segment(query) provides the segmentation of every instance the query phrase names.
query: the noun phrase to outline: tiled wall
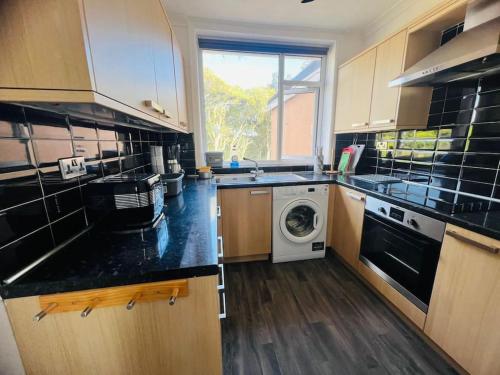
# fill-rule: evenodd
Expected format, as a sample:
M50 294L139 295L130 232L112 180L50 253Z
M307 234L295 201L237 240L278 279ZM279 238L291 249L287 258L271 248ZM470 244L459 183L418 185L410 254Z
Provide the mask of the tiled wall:
M500 75L468 82L445 85L434 89L427 129L362 134L356 135L350 134L337 136L337 154L344 147L352 143L365 144L366 148L356 173L370 173L398 175L407 178L413 178L430 185L500 199ZM451 202L455 199L454 194L443 193L439 198L446 202ZM388 150L377 149L377 142L385 142Z
M85 120L20 106L0 104L0 282L81 231L89 224L83 204L83 192L88 181L108 174L150 172L149 149L151 145L161 145L175 135ZM62 181L58 167L58 159L72 156L84 156L87 163L88 176ZM194 154L191 135L178 137L186 144L187 154L194 160Z
M356 172L360 174L368 173L396 175L405 178L416 179L420 182L433 186L500 199L500 74L480 79L453 83L434 88L428 119L428 129L360 134L350 134L338 135L336 139L336 161L337 165L342 148L354 143L365 144L365 150ZM454 212L459 201L469 199L463 196L447 192L441 192L432 197L433 204L444 210ZM445 44L463 31L463 22L442 31L441 45ZM499 204L489 204L487 209L499 209ZM377 148L378 142L383 142L388 149Z
M187 176L196 174L196 167L195 148L194 141L192 133L188 134L176 133L165 133L164 136L164 146L179 144L181 148L179 161Z

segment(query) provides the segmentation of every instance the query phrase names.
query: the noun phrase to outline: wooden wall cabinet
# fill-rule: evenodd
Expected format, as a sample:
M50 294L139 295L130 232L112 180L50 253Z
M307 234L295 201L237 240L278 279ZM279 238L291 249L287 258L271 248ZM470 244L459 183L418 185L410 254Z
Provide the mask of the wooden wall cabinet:
M82 318L79 311L51 313L38 322L33 321L33 317L40 309L39 296L11 299L4 301L27 374L47 375L88 374L101 374L118 375L122 374L179 375L204 374L222 375L222 362L221 331L219 317L218 277L215 275L188 279L189 295L178 299L174 305L169 305L168 299L137 303L131 310L127 310L125 305L97 308L86 318ZM141 287L141 285L120 287L125 293L128 288ZM55 295L61 298L65 293Z
M376 54L376 50L373 49L366 52L350 63L341 67L339 71L337 99L335 123L335 132L349 132L366 131L369 125L371 100Z
M266 257L271 253L272 244L271 240L272 226L272 188L268 187L258 187L254 188L224 189L220 190L222 221L222 235L224 239L224 261L233 261L259 259Z
M407 69L439 47L442 31L464 20L466 1L462 0L457 0L442 7L384 40L369 48L339 67L337 98L334 133L350 133L385 130L412 129L426 128L432 93L432 87L400 87L390 88L387 84Z
M500 254L494 252L500 250L500 241L448 224L442 247L424 332L449 355L471 374L500 374L500 358L498 354L500 347L500 321L497 316L500 306Z
M158 104L165 110L165 114L159 114L160 118L174 126L179 126L178 101L183 99L178 95L174 61L174 47L175 39L173 33L162 4L157 0L151 0L153 12L152 16L155 20L154 24L156 28L155 34L162 36L161 38L153 39L153 52L155 59L155 68L158 99ZM181 95L186 95L183 91Z
M392 126L398 123L397 119L398 105L401 88L394 88L388 87L388 82L399 75L402 71L407 34L405 30L383 42L376 48L376 58L373 89L371 100L370 123L369 128L378 128Z
M186 126L179 126L178 101L185 117L185 102L184 77L176 73L175 64L183 64L178 47L174 49L172 31L161 0L147 0L139 2L132 0L52 0L49 6L44 1L18 0L0 2L0 48L2 52L2 63L0 67L0 101L35 103L62 103L59 110L64 110L64 104L85 103L95 104L117 110L162 126L186 132ZM176 71L182 71L182 67L178 66Z
M185 62L178 43L174 35L173 37L173 52L174 58L175 78L177 94L178 114L178 122L180 127L187 129L188 127L187 100L186 86L185 73Z
M334 214L332 238L332 245L335 252L339 255L352 267L357 269L360 248L364 215L364 210L366 198L366 194L341 186L337 186L336 189L334 205Z

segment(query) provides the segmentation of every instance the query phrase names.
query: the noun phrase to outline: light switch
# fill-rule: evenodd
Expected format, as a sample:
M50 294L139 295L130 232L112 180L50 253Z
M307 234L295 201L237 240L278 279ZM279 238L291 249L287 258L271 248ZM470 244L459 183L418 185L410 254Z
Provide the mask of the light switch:
M75 157L71 158L59 159L59 168L63 179L65 180L88 174L85 167L85 161L84 157Z

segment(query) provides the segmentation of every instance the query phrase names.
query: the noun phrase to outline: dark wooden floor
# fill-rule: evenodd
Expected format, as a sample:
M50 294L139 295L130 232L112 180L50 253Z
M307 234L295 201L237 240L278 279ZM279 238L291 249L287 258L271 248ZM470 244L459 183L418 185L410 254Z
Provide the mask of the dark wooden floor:
M372 292L352 274L334 257L330 255L325 259L275 264L264 262L225 265L226 277L226 292L228 316L222 323L223 341L224 374L280 374L284 375L305 374L455 374L454 370L420 338Z

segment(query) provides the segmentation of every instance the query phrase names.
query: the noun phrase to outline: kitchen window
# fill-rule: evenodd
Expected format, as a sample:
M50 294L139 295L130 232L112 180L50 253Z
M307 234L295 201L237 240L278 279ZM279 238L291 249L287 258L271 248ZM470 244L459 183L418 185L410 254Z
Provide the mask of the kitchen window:
M204 151L223 151L225 161L229 161L234 147L240 160L244 157L271 163L276 162L300 163L311 162L319 133L321 96L323 92L324 78L324 70L327 48L296 46L208 39L199 39L201 65L203 137Z

